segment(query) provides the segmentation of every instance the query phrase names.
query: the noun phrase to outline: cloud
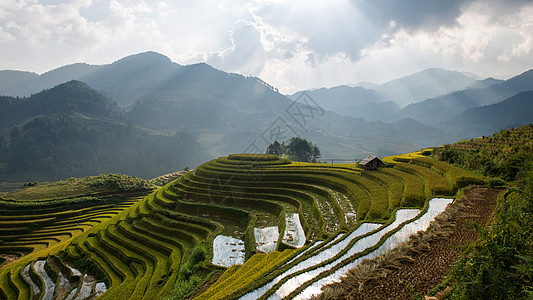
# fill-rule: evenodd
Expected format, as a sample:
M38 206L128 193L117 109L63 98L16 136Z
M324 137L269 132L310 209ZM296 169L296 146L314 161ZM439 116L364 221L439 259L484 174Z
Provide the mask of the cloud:
M0 2L0 69L21 69L43 72L65 64L77 62L108 63L131 54L149 50L160 52L178 63L185 64L205 61L222 70L258 76L286 93L299 89L352 83L363 80L380 82L430 67L440 67L476 72L493 76L516 73L532 67L533 55L533 5L530 0L394 0L337 0L333 1L227 0L213 2L209 0L186 1L182 0L149 1L145 0L127 0L23 1L5 0Z
M214 66L228 71L239 72L246 74L259 74L262 70L266 57L266 53L262 41L262 35L254 23L243 20L238 20L234 25L228 37L231 42L232 46L222 51L210 53L206 55L206 61Z
M317 60L321 60L330 55L336 56L340 53L345 55L354 61L361 59L364 50L377 44L387 46L397 33L406 33L412 35L420 33L433 33L438 32L444 28L451 29L463 29L466 22L459 23L459 19L464 15L465 11L478 10L489 17L487 23L497 22L501 17L503 13L513 15L532 2L524 0L513 0L504 2L493 0L476 1L472 0L407 0L391 1L387 0L335 1L320 5L314 5L304 0L296 0L291 2L277 1L261 1L254 13L266 23L274 27L288 28L306 41L307 48L314 52Z

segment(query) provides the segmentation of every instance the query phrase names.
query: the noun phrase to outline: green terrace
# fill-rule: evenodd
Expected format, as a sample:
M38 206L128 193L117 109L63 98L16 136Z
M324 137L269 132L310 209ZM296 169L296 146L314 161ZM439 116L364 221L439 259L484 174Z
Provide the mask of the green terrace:
M0 252L4 261L0 268L0 298L25 299L44 294L50 290L53 282L56 295L78 295L99 296L103 299L158 299L166 296L177 297L195 295L195 287L220 277L199 299L237 298L265 285L290 268L323 254L325 249L337 247L336 256L329 258L331 262L348 252L350 245L355 245L358 239L375 234L381 238L373 249L379 247L385 239L428 210L428 199L440 196L453 197L460 188L472 183L483 183L483 179L463 170L433 159L420 152L385 159L386 167L369 172L356 165L332 165L294 162L272 155L237 154L212 160L187 173L144 197L104 204L94 200L91 206L57 210L49 209L62 200L48 196L46 204L12 199L2 208ZM278 233L266 239L273 247L260 248L256 236L261 230ZM55 267L56 271L46 271L50 278L33 271L36 262L45 259L44 269ZM96 279L92 287L83 287L81 277L92 274ZM82 272L80 276L68 275L68 266L57 272L60 265L69 265ZM415 209L417 213L405 220L397 217L406 209ZM301 270L313 270L322 266L310 264ZM27 205L34 205L36 209L23 215ZM29 264L29 279L22 275ZM389 233L380 230L394 224ZM286 281L299 274L289 272ZM265 295L276 292L272 286ZM8 262L8 257L19 258ZM260 249L271 249L265 253Z

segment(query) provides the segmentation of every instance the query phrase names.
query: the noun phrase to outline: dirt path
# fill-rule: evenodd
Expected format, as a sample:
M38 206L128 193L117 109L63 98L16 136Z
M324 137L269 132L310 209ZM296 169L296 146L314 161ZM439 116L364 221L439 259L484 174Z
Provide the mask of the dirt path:
M412 255L415 262L404 264L397 270L390 271L384 279L368 284L360 291L356 289L350 290L348 294L341 295L345 299L411 299L417 296L423 296L429 290L441 282L460 255L461 247L477 239L477 234L472 225L474 223L481 225L486 224L496 204L497 195L503 190L480 187L474 187L465 191L466 200L462 199L466 205L457 212L455 219L456 224L452 229L451 234L445 238L430 242L430 251Z

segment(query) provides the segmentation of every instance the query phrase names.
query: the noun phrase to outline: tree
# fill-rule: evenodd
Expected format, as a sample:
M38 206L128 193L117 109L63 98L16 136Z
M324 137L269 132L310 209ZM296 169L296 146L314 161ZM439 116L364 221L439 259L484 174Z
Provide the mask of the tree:
M304 139L297 137L293 137L290 141L288 147L288 154L294 156L297 160L301 161L306 162L310 161L311 153L311 146L312 144L308 141Z
M267 154L272 154L280 156L284 153L282 145L277 140L275 141L267 147L266 155Z
M311 148L311 162L316 163L320 158L321 157L321 153L319 149L316 145L313 145Z

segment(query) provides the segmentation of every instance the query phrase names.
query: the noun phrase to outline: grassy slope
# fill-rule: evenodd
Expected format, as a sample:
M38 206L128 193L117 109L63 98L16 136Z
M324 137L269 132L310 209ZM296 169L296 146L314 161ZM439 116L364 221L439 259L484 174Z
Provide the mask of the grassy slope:
M91 176L83 178L72 178L58 182L38 184L40 183L28 183L20 189L0 195L0 199L11 201L27 201L32 202L47 201L59 199L72 198L102 194L132 192L149 190L153 188L151 184L139 178L125 175L111 174L107 175Z
M484 298L513 299L530 299L533 295L533 233L530 228L533 223L533 125L502 131L492 136L463 141L437 149L434 154L438 158L464 168L492 177L489 182L493 185L508 185L508 191L501 200L489 227L479 229L480 236L479 240L467 248L462 257L452 270L450 283L454 289L449 298L454 299Z

